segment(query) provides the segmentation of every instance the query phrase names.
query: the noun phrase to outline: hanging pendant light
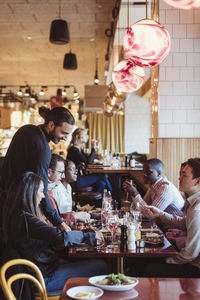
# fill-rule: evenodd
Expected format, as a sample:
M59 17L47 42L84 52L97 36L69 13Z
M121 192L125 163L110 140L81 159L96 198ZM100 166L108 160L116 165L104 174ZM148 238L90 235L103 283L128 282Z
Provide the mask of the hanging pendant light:
M71 70L76 70L77 68L77 63L76 54L72 53L71 50L71 41L70 44L70 49L69 53L66 53L64 57L63 66L64 69Z
M145 73L143 68L138 66L131 62L126 60L119 62L115 67L112 73L112 78L115 85L118 90L122 92L133 92L139 89L142 85L144 81Z
M164 0L166 3L173 7L180 9L196 9L200 8L200 0Z
M72 70L76 70L77 68L77 62L76 55L70 51L70 52L65 54L63 64L63 68L65 69Z
M50 32L50 36L49 38L50 42L56 44L60 45L68 43L70 39L69 36L69 34L68 25L66 21L61 19L61 0L59 0L59 19L53 20L51 24Z
M114 100L117 104L118 103L125 101L125 93L121 91L119 91L116 87L113 82L111 82L108 87L107 96L110 100L111 101L113 102Z
M124 44L123 42L124 51L128 59L140 66L149 67L157 65L163 61L167 56L169 52L171 43L170 36L167 30L164 26L157 22L151 19L144 19L137 22L130 27L129 28L124 38Z

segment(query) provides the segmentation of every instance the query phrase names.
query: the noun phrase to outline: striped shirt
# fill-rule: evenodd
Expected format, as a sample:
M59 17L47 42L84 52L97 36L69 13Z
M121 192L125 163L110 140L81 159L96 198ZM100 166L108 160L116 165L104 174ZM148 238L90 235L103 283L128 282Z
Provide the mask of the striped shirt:
M177 188L165 177L163 177L159 179L153 184L152 184L146 193L143 199L142 198L140 194L136 195L137 196L133 198L134 202L138 202L142 205L151 205L156 207L162 210L174 215L178 215L182 216L183 214L182 209L184 205L184 200L181 195Z

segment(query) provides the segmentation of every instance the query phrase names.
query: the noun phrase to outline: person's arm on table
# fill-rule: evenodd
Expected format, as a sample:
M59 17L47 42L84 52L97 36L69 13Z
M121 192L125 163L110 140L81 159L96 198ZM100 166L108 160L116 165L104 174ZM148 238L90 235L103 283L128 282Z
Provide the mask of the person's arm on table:
M74 244L79 244L83 242L94 245L93 244L95 243L95 239L96 235L95 232L73 231L63 232L58 230L54 227L50 226L39 220L39 219L32 215L28 213L24 213L21 217L24 219L24 214L26 219L28 226L29 238L41 240L45 241L48 243L50 243L55 246L58 247L66 246ZM26 226L24 223L24 228L26 228Z
M163 211L156 207L152 206L147 206L147 205L142 207L142 212L146 218L147 217L148 217L152 219L159 218L163 224L167 225L169 227L174 228L178 228L184 231L186 231L185 217L183 217L172 215Z
M93 147L89 156L87 155L82 151L81 151L77 148L73 146L73 147L70 148L68 154L68 159L73 161L76 164L78 164L82 162L86 164L91 164L93 162L95 155L95 150Z
M185 242L185 247L181 249L177 257L173 258L168 258L167 261L168 263L179 264L183 264L190 263L196 259L199 255L200 251L200 229L199 231L200 225L200 213L199 211L195 211L195 213L187 217L187 234Z

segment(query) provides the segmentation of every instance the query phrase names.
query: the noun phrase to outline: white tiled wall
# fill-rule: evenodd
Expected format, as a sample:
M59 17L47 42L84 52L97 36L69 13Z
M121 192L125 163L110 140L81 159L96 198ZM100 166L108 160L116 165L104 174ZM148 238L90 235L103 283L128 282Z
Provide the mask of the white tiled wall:
M160 23L166 26L170 33L172 45L170 53L166 60L160 65L159 102L159 137L200 137L200 10L181 10L175 9L169 6L162 0L160 0Z
M141 98L136 95L132 93L133 94L129 94L125 102L125 153L137 152L140 153L149 153L149 149L150 127L150 103L149 99Z

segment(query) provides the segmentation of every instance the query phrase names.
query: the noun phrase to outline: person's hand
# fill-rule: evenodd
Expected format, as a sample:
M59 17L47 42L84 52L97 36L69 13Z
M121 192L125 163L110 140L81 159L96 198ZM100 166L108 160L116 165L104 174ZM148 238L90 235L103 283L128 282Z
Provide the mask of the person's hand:
M164 213L159 209L154 206L151 206L145 205L143 206L142 207L142 214L146 217L148 217L152 219L159 217Z
M90 221L90 214L86 212L75 212L75 219L86 223Z
M92 148L96 148L96 142L93 138L91 141L91 146Z
M135 184L132 184L127 180L123 182L123 188L125 192L127 192L134 197L138 194L140 193L138 191Z
M175 243L176 241L176 239L173 232L166 232L165 235L168 240L172 243Z
M63 222L57 227L63 232L71 231L71 228L64 222Z

